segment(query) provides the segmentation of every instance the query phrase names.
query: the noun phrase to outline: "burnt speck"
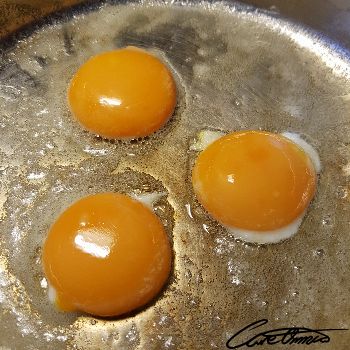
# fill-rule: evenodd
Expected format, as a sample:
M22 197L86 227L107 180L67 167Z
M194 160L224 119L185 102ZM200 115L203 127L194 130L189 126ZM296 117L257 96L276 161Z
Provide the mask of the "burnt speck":
M66 27L64 27L63 30L63 35L64 47L67 54L67 55L71 55L75 53L73 39L73 32L71 31Z
M22 90L30 90L37 87L38 83L35 78L26 71L21 68L17 63L9 61L4 61L0 65L0 91L4 94L10 97L16 97L21 94Z
M49 62L49 59L47 57L41 56L33 56L34 60L43 68L47 66Z

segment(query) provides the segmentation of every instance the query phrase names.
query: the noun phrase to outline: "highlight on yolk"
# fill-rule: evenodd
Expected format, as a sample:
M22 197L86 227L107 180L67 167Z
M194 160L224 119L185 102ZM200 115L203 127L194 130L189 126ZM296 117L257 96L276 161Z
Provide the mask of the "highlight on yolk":
M128 47L121 49L102 53L93 57L81 66L71 81L68 91L68 102L72 113L81 124L89 131L109 139L117 139L143 137L155 132L165 124L173 113L176 103L176 85L171 73L167 67L158 58L143 50L133 47Z
M195 193L198 199L211 216L224 225L241 229L256 231L269 231L279 229L291 223L302 215L314 196L316 187L316 175L314 167L308 155L295 143L283 136L263 131L244 131L242 132L234 132L218 139L201 152L195 163L192 174L192 181Z
M153 212L140 202L122 194L112 193L103 193L82 198L64 211L51 228L43 247L43 262L45 274L51 287L55 290L55 302L58 308L64 311L80 311L99 316L117 316L131 311L144 305L154 298L164 285L168 278L171 267L171 250L168 238L163 226L158 218Z

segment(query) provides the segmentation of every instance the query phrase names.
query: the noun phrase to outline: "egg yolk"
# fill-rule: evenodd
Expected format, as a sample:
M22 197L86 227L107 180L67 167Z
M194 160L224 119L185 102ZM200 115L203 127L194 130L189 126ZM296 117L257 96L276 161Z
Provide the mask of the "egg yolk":
M211 216L224 225L243 229L259 231L275 230L289 224L299 217L307 208L315 193L316 183L316 175L313 164L307 154L297 145L285 137L267 132L253 131L245 131L243 132L234 132L219 139L207 147L198 157L195 163L192 174L192 181L195 193L198 199Z
M126 48L103 53L93 57L83 64L74 76L68 90L68 102L72 113L81 124L88 130L105 138L116 139L143 137L153 133L164 125L173 113L176 103L176 86L170 70L157 58L144 50L132 47Z
M80 311L99 316L115 316L129 312L149 302L161 289L168 278L171 267L171 250L168 238L160 221L156 215L142 203L122 194L110 193L103 193L86 197L76 202L63 213L52 226L43 247L43 260L44 270L49 283L56 291L56 306L63 311Z

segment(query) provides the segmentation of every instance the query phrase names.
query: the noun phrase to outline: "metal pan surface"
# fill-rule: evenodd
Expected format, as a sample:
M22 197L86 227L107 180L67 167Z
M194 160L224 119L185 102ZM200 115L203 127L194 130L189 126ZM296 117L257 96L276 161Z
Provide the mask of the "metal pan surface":
M0 253L0 345L5 349L227 349L226 341L241 329L257 320L268 319L268 324L249 333L251 337L265 330L288 327L307 327L315 337L315 330L349 328L350 314L350 260L349 211L350 139L350 64L347 52L316 34L277 16L232 2L118 1L81 6L50 17L3 43L0 65L0 98L1 102L0 133ZM102 191L141 192L163 191L168 195L156 204L156 211L166 226L173 245L174 265L171 279L159 297L139 312L118 319L106 320L83 315L57 313L47 300L47 283L42 272L40 257L42 243L52 222L65 207L82 196ZM224 131L259 128L275 132L289 131L298 133L318 150L322 164L317 194L297 235L279 244L261 246L240 242L209 218L195 199L189 179L195 154L189 147L198 132L204 129ZM178 89L178 105L173 118L161 131L146 139L123 142L109 142L84 131L71 119L66 102L67 85L76 69L93 54L128 45L144 47L165 60L174 73ZM297 349L319 349L348 350L350 331L332 331L327 342L308 345L302 342L293 345ZM269 345L265 342L259 349L287 348L292 345Z

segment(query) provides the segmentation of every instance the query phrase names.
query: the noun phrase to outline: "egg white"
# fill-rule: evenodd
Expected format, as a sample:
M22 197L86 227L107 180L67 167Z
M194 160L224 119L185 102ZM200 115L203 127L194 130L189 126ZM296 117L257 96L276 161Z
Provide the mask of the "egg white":
M165 192L151 192L149 193L139 194L133 193L129 194L131 198L132 198L139 201L147 207L153 211L154 209L153 207L156 202L161 198L167 195L166 194Z
M190 150L197 151L201 151L208 147L211 144L220 138L225 135L225 133L220 131L207 130L203 130L198 133L196 138L192 144L190 146Z
M281 135L289 139L299 146L299 147L303 149L305 153L309 156L314 166L316 173L318 174L320 173L322 168L320 158L317 151L313 146L308 143L303 139L302 139L300 135L296 133L287 132L283 132Z
M248 230L230 226L224 226L227 230L233 234L235 238L240 239L247 242L261 244L268 244L277 243L291 237L297 233L306 213L306 211L289 224L276 230L260 231ZM314 166L316 173L320 173L321 169L321 162L318 153L314 147L301 138L299 134L288 132L281 133L281 135L289 139L299 146L310 158ZM207 130L203 130L199 132L195 141L190 147L191 150L199 151L203 151L211 144L220 138L225 135L223 132Z
M57 296L57 294L55 289L48 281L48 298L49 300L52 304L56 304Z
M275 230L265 231L256 231L243 229L232 227L225 226L226 229L233 234L235 238L243 240L247 242L261 244L268 244L277 243L281 241L285 240L291 237L297 233L304 217L305 213L304 213L298 217L298 218L288 225L281 228Z

